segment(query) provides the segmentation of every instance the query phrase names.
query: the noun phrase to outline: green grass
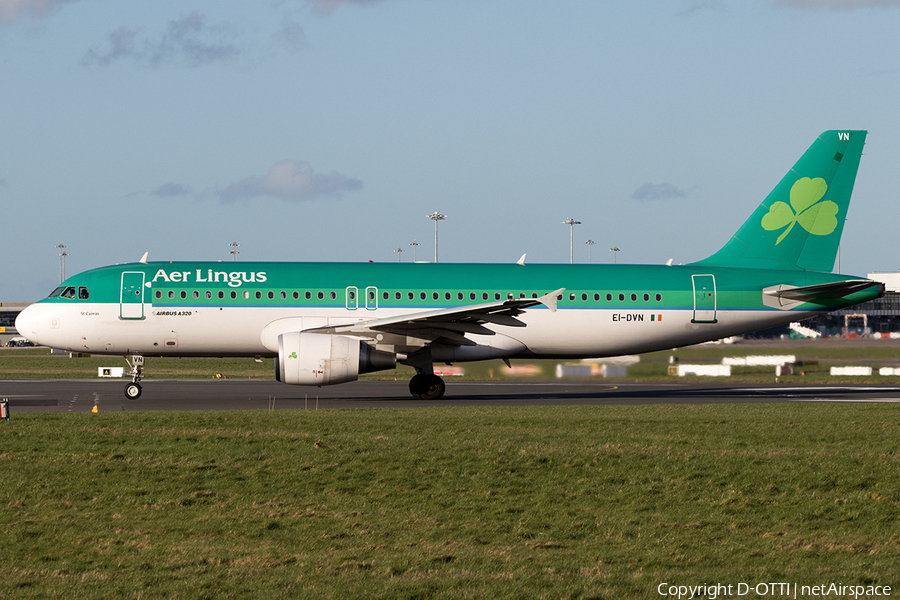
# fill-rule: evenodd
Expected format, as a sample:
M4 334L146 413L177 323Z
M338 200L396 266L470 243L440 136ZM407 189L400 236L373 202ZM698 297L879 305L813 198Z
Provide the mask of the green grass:
M64 414L17 413L0 427L0 596L24 598L653 598L660 583L700 584L768 581L900 585L900 421L894 405L744 405L469 408Z

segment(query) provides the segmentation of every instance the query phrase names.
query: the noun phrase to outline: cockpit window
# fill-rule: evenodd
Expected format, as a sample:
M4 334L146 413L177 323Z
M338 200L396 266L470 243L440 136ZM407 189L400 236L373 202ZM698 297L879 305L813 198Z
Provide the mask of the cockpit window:
M89 290L87 287L79 286L78 289L78 299L82 300L86 300L89 299L90 293L89 295Z
M76 290L74 286L68 286L61 292L60 296L64 298L74 299L76 296Z
M66 287L58 287L52 291L48 297L49 298L55 298L59 296L63 291Z

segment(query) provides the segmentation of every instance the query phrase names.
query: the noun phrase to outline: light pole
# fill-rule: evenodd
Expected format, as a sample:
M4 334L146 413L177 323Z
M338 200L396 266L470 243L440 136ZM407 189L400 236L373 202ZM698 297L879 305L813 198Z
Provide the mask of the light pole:
M237 249L240 245L235 241L234 241L230 244L228 245L232 247L232 249L230 253L233 257L233 262L236 262L236 255L240 253Z
M438 221L446 219L446 215L441 214L439 211L432 213L426 217L434 221L435 232L434 255L434 262L437 263L438 261Z
M591 258L591 254L592 246L596 244L593 240L589 239L584 243L589 246L588 247L589 251L589 265L592 261Z
M416 256L416 252L417 248L420 244L416 241L414 239L413 243L408 244L413 247L414 255L414 263L417 261Z
M570 264L574 262L573 253L573 227L577 224L581 224L581 222L573 219L571 217L561 223L570 225Z
M610 252L611 250L614 254L614 264L616 264L617 260L617 253L621 250L616 246L612 247L614 248L610 248Z
M405 251L401 248L403 247L399 247L393 252L397 253L398 257L398 262L401 262L401 253Z
M55 247L61 250L59 254L60 258L60 283L64 282L65 276L65 257L69 255L65 250L66 246L61 243Z

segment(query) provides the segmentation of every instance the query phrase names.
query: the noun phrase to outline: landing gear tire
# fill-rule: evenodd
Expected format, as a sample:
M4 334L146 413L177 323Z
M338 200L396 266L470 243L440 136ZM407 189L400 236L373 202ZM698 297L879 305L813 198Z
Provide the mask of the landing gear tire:
M445 382L438 376L431 374L417 374L409 381L409 388L410 392L415 398L429 400L434 400L439 399L445 394Z
M131 400L139 398L142 392L142 388L140 384L136 383L129 383L125 388L124 392L126 397Z

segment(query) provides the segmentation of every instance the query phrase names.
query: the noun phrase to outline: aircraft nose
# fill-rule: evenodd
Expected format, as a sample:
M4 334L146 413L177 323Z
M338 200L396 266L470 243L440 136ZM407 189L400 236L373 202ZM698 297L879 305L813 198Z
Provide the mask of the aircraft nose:
M18 314L15 321L15 327L19 334L34 343L40 344L41 331L47 327L46 320L41 315L41 307L36 305L32 305L27 307Z

